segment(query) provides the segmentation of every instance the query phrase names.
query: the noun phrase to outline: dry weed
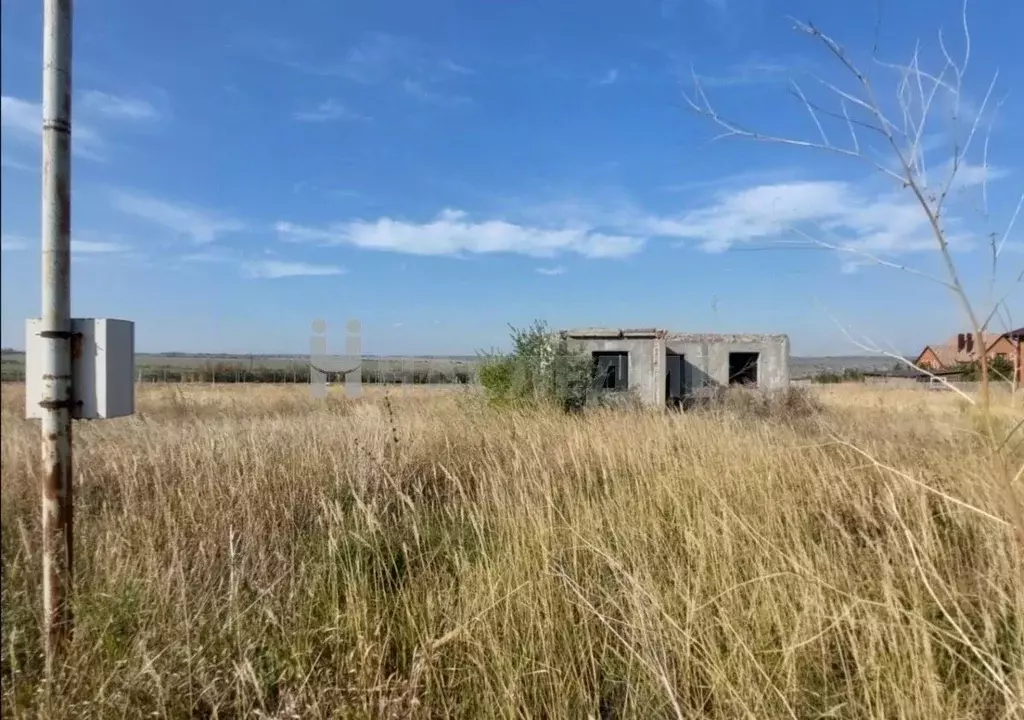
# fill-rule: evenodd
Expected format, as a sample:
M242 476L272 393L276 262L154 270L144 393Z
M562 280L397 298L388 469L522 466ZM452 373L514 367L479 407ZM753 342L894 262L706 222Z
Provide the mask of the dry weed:
M1024 562L1002 499L980 471L969 417L937 394L886 396L863 389L830 389L820 394L825 410L728 406L701 413L497 413L463 394L423 389L315 404L298 388L145 388L136 418L76 426L77 512L76 632L59 688L42 692L40 647L38 429L22 419L21 390L4 388L2 426L2 700L4 717L429 717L1008 718L1020 713L1024 696Z

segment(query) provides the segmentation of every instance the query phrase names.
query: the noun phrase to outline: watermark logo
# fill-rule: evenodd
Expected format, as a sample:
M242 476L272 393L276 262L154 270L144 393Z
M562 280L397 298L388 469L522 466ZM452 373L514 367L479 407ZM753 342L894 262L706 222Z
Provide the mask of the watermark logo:
M321 319L315 319L311 325L310 348L310 374L311 394L314 399L322 399L327 397L329 389L328 374L343 374L345 395L349 398L356 399L362 396L362 332L361 323L356 319L349 320L346 324L345 353L341 355L328 355L327 344L327 322Z
M336 383L338 376L344 376L344 393L348 398L355 399L362 397L365 383L407 383L420 384L443 383L464 383L469 381L469 370L461 360L453 360L447 371L426 357L407 356L401 357L379 357L363 355L361 322L354 319L347 321L345 328L344 354L331 354L328 350L328 327L324 319L316 319L311 324L309 363L310 369L310 388L313 399L323 399L328 396L330 386Z

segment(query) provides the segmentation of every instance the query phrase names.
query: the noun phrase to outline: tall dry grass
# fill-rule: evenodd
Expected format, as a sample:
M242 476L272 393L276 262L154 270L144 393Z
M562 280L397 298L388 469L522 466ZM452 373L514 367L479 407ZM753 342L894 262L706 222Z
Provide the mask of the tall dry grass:
M1021 715L1024 696L1024 556L1001 496L977 459L983 451L968 411L939 394L829 389L823 410L744 403L689 415L494 413L464 394L426 390L315 404L298 388L192 389L145 388L136 418L76 426L77 546L76 631L59 688L42 692L40 659L38 435L22 417L21 392L5 387L2 413L2 704L4 717L396 717L1008 718ZM1004 449L1019 466L1024 455L1012 442Z

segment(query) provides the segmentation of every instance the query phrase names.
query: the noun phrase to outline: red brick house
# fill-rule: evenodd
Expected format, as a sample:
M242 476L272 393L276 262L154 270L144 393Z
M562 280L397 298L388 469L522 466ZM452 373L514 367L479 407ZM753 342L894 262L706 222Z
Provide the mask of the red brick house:
M983 334L985 349L980 353L973 333L960 333L945 343L926 346L915 360L915 365L937 371L954 369L959 364L976 362L982 357L988 358L1003 357L1013 364L1018 384L1024 383L1024 357L1022 357L1022 341L1024 341L1024 327L1003 334L987 333Z

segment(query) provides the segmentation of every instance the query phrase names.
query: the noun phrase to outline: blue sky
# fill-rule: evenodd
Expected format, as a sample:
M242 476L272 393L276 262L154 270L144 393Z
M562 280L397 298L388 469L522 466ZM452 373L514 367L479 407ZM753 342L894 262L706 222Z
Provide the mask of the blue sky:
M864 255L934 274L943 274L924 216L907 191L864 159L817 149L731 137L714 140L723 129L688 106L695 72L706 96L720 115L760 132L819 142L822 135L792 88L805 93L831 143L850 150L853 125L862 155L886 169L897 165L861 109L847 99L848 126L831 85L851 95L857 86L819 41L794 31L789 16L813 22L840 42L869 74L893 127L904 127L896 92L901 74L878 61L907 65L920 40L919 67L936 74L944 67L937 31L953 59L965 56L960 3L946 0L865 3L757 0L330 2L78 0L74 17L73 315L134 319L138 351L304 352L312 320L324 317L340 348L345 320L359 317L370 354L461 354L506 343L508 324L661 326L684 331L786 331L797 354L860 353L843 332L904 353L964 329L963 316L947 289L929 279L881 265ZM1017 48L1024 6L1014 0L972 1L970 58L959 103L939 91L920 141L930 187L940 187L954 146L981 120L944 211L957 263L976 298L987 299L993 230L1001 240L1023 190L1020 133L1024 103L1024 66ZM24 318L39 314L41 1L4 0L2 6L2 342L21 348ZM997 279L1004 290L1023 265L1021 222L1003 243ZM1007 299L1014 325L1024 324L1021 289Z

